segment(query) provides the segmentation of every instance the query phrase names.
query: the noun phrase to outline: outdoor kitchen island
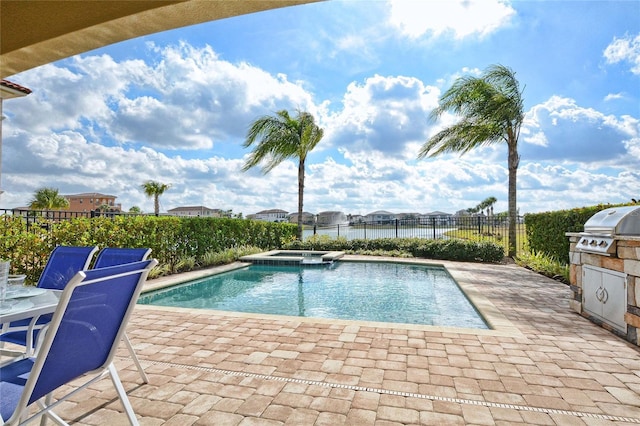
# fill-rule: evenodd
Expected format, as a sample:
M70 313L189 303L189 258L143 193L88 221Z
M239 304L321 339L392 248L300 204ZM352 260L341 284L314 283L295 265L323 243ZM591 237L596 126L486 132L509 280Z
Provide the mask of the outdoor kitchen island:
M640 206L627 206L610 208L597 213L586 222L582 233L566 233L570 241L570 285L574 295L569 306L576 312L640 347Z

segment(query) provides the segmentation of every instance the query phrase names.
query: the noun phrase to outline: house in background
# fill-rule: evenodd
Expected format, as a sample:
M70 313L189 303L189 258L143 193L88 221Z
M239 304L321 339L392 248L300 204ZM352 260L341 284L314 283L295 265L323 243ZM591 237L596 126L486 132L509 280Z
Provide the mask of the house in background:
M62 195L68 200L69 204L68 210L74 212L86 212L102 210L112 212L120 212L122 209L121 204L115 202L116 196L98 193L84 193L68 195Z
M390 224L395 220L396 216L394 213L382 210L378 210L380 211L375 211L365 215L365 222L373 224Z
M344 225L348 225L348 221L347 217L343 212L339 211L325 211L318 213L316 224L319 226L327 226Z
M271 209L267 210L263 210L247 217L251 219L273 222L287 222L288 220L287 218L288 212L283 210L277 209Z
M304 225L313 226L315 223L315 215L311 213L307 212L303 212L302 215L302 224ZM296 212L288 215L289 217L289 222L292 223L297 224L298 218L298 213Z
M435 223L437 225L447 225L451 223L452 214L439 211L435 211L427 213L420 216L420 220L421 224L430 225Z
M223 217L223 212L219 209L213 209L203 206L182 206L167 210L167 214L172 216L189 217Z
M410 213L399 213L395 215L395 218L399 220L401 224L405 225L406 224L416 224L421 216L420 213L417 213L414 212Z

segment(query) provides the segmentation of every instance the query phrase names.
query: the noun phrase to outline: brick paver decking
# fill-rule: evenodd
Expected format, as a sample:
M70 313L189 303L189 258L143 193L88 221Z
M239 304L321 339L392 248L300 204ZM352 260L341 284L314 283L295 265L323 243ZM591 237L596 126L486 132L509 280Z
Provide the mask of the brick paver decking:
M123 347L119 351L116 363L141 425L433 425L448 424L507 425L519 424L562 425L640 424L640 350L568 309L569 287L518 266L439 262L445 264L458 281L462 281L497 324L497 331L487 331L330 320L319 320L198 310L137 306L127 331L151 381L144 385ZM109 380L104 379L62 405L58 411L63 418L85 425L128 424Z

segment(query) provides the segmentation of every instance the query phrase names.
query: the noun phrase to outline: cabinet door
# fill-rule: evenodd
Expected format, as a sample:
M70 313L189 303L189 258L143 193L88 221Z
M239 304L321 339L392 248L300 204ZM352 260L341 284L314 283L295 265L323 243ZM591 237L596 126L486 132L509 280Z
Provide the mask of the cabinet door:
M583 292L582 296L583 300L583 309L599 317L602 317L602 303L598 298L601 293L603 288L602 277L603 275L601 271L591 267L583 266L583 273L582 286Z
M612 326L626 333L626 323L624 319L624 314L626 311L627 300L626 277L605 272L602 275L603 286L605 291L602 303L602 315Z

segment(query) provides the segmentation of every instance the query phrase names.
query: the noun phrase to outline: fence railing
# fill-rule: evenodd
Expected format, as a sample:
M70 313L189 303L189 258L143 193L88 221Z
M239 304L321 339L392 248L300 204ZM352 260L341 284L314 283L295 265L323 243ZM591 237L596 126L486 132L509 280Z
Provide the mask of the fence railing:
M502 216L450 216L413 219L392 219L369 222L360 222L321 226L306 226L302 237L307 238L313 235L326 235L333 238L341 237L349 239L408 238L443 239L454 238L476 241L490 241L508 247L508 236L509 218ZM21 216L25 219L28 228L32 226L43 227L49 227L50 223L63 221L81 217L91 218L96 217L103 217L114 218L120 216L131 216L142 215L133 213L92 211L86 212L76 212L61 210L52 211L44 210L0 209L0 215ZM519 216L516 223L516 246L518 253L525 249L526 243L526 238L524 218Z
M505 217L469 216L453 216L451 217L412 219L395 219L373 222L361 222L323 226L307 226L303 233L304 239L313 235L326 235L333 238L340 237L349 239L408 238L443 239L454 238L476 241L490 241L508 247L508 237L509 219ZM516 246L518 253L525 249L526 239L524 218L519 215L516 225Z
M109 211L105 212L99 211L88 211L84 212L61 210L42 210L20 209L0 209L0 216L4 215L11 216L21 216L25 220L27 229L36 226L42 228L48 228L52 222L60 222L77 218L83 218L106 217L113 218L117 216L125 216L130 217L142 214Z

